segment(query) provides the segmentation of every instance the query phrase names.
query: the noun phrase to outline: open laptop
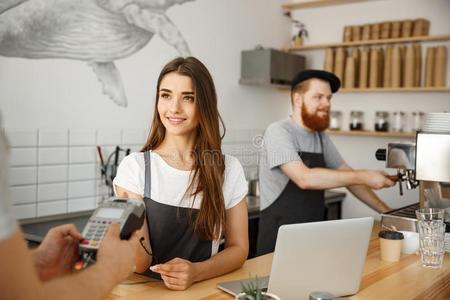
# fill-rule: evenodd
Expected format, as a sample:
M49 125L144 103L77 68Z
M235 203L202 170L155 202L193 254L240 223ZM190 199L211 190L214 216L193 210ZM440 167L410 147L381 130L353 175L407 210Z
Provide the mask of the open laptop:
M268 287L268 291L277 295L284 300L309 299L310 292L319 291L328 292L337 296L344 296L354 294L358 291L366 257L373 224L373 217L360 218L308 223L284 225L279 228L273 259L270 277L261 277L259 281L261 287ZM242 284L247 282L249 278L245 279L218 283L217 288L234 295L240 293L242 289Z

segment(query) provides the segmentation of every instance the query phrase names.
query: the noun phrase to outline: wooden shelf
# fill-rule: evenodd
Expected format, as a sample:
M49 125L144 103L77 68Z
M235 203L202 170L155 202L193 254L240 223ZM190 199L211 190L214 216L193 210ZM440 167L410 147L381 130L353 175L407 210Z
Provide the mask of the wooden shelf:
M410 88L404 87L400 88L355 88L347 89L343 88L338 91L338 93L382 93L391 92L395 93L400 92L411 92L415 93L416 92L442 92L446 93L450 92L450 87L412 87ZM284 86L279 88L279 89L284 90L290 90L290 87L286 86Z
M383 88L378 88L346 88L348 89L343 88L338 92L347 93L371 92L450 92L450 87L416 87L388 88Z
M284 50L290 52L306 50L319 49L333 48L340 47L365 46L370 45L393 44L399 43L420 42L446 41L450 40L450 35L447 34L445 35L424 36L416 37L401 38L389 39L371 40L365 41L336 43L320 44L305 45L297 47L291 47Z
M378 137L399 138L415 138L416 134L415 132L379 132L363 130L364 131L351 131L341 130L337 131L329 130L326 132L330 135L343 136L352 136L373 137Z
M369 0L311 0L309 1L298 2L290 3L286 3L282 5L282 8L286 10L291 10L309 8L338 5L358 2L371 1Z

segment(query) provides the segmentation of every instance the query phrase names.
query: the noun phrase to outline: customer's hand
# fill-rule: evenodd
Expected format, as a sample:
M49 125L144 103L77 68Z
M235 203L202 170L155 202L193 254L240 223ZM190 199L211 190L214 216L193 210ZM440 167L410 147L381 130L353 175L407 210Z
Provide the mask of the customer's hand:
M33 251L33 256L34 262L41 280L45 281L70 272L74 263L78 257L78 243L83 237L73 224L67 224L50 229L46 236L38 248Z
M108 230L103 239L97 253L97 264L101 264L109 269L116 277L117 281L123 280L131 274L135 269L135 254L138 243L136 233L133 233L129 240L120 240L120 228L119 224L111 224L108 229Z
M187 260L179 258L174 258L166 263L153 266L149 268L154 272L161 274L161 276L167 288L174 290L184 290L191 286L195 281L198 271L195 264Z
M391 179L388 174L385 173L380 171L364 170L360 173L363 178L364 184L373 189L377 190L382 188L391 187L395 184L395 181L391 180Z

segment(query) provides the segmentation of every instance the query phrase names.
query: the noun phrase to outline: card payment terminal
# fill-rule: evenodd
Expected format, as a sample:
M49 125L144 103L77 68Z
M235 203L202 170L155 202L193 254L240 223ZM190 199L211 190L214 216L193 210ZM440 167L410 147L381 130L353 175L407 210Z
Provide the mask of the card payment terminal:
M80 260L75 264L74 268L78 270L86 267L94 262L96 253L107 230L109 225L113 223L120 223L120 239L128 239L134 231L142 227L145 217L145 205L142 200L112 197L102 202L89 219L82 233L84 239L79 243L80 255Z

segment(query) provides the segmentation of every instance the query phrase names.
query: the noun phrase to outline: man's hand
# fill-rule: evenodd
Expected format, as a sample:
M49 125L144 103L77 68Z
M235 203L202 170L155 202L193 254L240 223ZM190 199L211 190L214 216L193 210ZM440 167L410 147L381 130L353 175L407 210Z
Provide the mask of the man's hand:
M136 233L133 233L129 240L120 240L120 228L119 224L111 224L108 229L108 230L103 239L97 253L97 264L101 265L109 269L118 279L118 281L122 280L129 276L135 269L135 254L138 243Z
M362 176L362 181L363 179L364 184L370 188L378 190L379 189L388 187L392 187L395 183L395 181L391 180L389 176L385 173L380 171L362 170L361 171L357 171L359 172L358 176Z
M43 241L37 249L33 251L33 256L34 262L41 280L45 281L61 275L69 273L71 270L73 265L78 257L78 244L82 237L80 233L73 224L67 224L50 229Z
M149 268L154 272L160 273L166 287L173 290L184 290L191 286L196 280L194 279L198 276L198 271L195 264L187 260L179 258L175 258L164 264L155 265Z

